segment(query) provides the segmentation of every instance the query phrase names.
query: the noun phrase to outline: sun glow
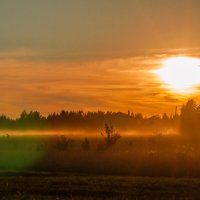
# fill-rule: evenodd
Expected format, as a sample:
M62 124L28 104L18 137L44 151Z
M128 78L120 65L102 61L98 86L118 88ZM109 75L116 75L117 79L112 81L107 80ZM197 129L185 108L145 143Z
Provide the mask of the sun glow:
M200 84L200 59L189 57L176 57L172 58L169 58L164 60L162 69L156 70L156 72L164 83L165 83L167 88L169 88L173 91L183 93L189 93L194 91L196 86Z

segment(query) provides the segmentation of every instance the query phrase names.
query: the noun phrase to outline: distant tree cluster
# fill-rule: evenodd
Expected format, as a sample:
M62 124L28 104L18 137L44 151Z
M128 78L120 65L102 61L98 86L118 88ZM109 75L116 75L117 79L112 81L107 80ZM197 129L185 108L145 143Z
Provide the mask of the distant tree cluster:
M187 105L182 106L180 118L181 126L181 131L184 135L192 137L200 136L200 105L199 105L192 99L185 104Z
M166 130L170 128L180 127L181 132L185 135L200 135L200 106L192 99L182 106L180 114L175 113L174 115L169 116L165 113L161 116L156 115L148 117L144 117L141 113L135 113L128 111L127 113L117 112L108 112L98 111L94 112L72 111L67 111L63 110L59 113L54 113L50 114L46 117L42 116L38 111L23 111L18 118L12 119L4 115L0 115L0 129L53 129L76 129L95 130L100 129L105 126L105 122L111 121L115 126L119 130L127 131L128 130L133 130L150 131L159 134ZM107 124L107 129L107 133L115 130L108 130L113 128Z
M72 111L65 111L63 110L59 113L54 113L50 114L46 117L42 116L38 111L32 111L28 112L24 110L17 119L12 119L3 115L0 116L0 129L45 129L76 129L95 130L100 129L104 126L105 122L112 121L112 122L118 130L128 131L129 130L135 130L150 131L156 133L161 132L170 128L171 127L175 127L179 118L179 116L175 114L171 116L164 114L162 117L157 115L149 117L145 117L140 113L130 113L130 110L126 113L118 112L108 112L98 111L94 112Z

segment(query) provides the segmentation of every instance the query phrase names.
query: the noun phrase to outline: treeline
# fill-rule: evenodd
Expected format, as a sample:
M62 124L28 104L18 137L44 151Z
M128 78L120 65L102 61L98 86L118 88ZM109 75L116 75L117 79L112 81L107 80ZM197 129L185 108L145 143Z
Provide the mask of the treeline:
M98 130L102 128L107 121L111 121L117 129L125 131L132 130L153 131L154 133L158 133L166 130L173 127L177 126L180 116L176 114L169 116L166 113L161 116L156 115L149 117L145 117L140 113L134 113L126 112L128 113L116 112L104 112L100 111L94 112L72 111L65 111L63 110L59 113L54 113L50 114L46 117L42 116L38 111L32 111L28 112L24 110L17 119L12 119L3 115L0 116L0 129L23 129L27 130L38 129L67 129Z
M187 134L191 134L195 135L200 134L200 106L193 100L189 100L186 104L182 106L179 115L176 111L172 116L165 114L162 116L155 115L150 117L145 117L140 113L131 113L129 110L127 113L117 112L106 112L100 111L94 112L72 111L65 111L63 110L59 113L54 113L50 114L46 117L42 116L38 111L23 111L18 118L12 119L4 115L0 115L0 129L23 129L27 130L38 129L69 129L94 130L101 129L107 121L111 121L118 130L126 131L131 130L150 131L154 133L159 134L163 132L171 129L180 128L182 133Z

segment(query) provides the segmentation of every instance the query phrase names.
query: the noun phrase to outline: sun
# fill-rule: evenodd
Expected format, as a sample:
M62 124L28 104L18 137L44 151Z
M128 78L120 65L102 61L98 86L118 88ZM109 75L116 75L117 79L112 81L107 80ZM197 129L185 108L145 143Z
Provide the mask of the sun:
M156 73L165 84L165 85L173 91L184 93L188 93L194 91L195 87L200 84L200 59L195 58L191 57L172 57L174 58L169 58L164 60L161 68L157 70L156 69Z

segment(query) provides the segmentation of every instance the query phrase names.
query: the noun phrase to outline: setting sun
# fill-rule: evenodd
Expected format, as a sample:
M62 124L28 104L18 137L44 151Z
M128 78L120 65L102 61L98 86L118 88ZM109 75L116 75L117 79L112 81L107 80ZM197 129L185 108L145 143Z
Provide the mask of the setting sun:
M187 93L192 92L199 83L200 85L200 59L189 57L176 57L172 58L169 58L164 60L162 68L156 71L156 72L164 83L168 85L166 86L176 92Z

